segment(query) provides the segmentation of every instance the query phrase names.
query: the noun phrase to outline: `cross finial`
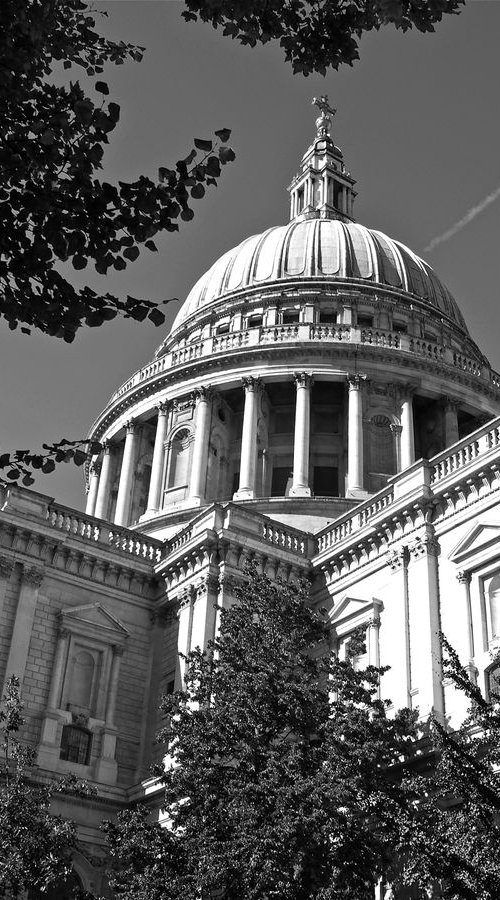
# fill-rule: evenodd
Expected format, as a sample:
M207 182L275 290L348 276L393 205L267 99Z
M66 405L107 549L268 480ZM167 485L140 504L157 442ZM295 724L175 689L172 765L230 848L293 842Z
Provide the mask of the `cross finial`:
M320 112L320 116L316 119L317 138L324 139L329 137L331 129L331 117L336 114L336 109L329 104L327 95L321 95L321 96L313 98L312 105L316 105Z

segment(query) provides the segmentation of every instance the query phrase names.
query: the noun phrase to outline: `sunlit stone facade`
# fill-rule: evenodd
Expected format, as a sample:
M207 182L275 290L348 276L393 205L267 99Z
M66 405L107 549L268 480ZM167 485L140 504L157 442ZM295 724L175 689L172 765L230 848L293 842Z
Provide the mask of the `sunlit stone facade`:
M87 471L87 512L63 508L49 497L10 485L0 488L0 677L18 673L26 702L26 737L36 748L40 775L46 778L72 770L94 782L99 794L91 801L62 800L61 809L79 822L80 846L74 868L87 890L102 891L103 842L98 823L144 794L156 803L157 788L147 773L160 751L154 744L159 696L183 684L183 654L197 646L205 648L217 628L217 606L228 604L247 559L271 577L311 579L313 602L329 610L340 655L354 627L367 626L367 661L388 666L380 691L394 703L459 720L464 708L442 676L438 631L442 628L485 693L492 675L490 653L500 641L500 380L471 338L457 304L428 265L400 243L353 222L354 183L331 136L327 110L317 120L317 135L291 185L291 222L252 237L224 255L195 285L153 361L134 374L110 399L91 431L104 446Z

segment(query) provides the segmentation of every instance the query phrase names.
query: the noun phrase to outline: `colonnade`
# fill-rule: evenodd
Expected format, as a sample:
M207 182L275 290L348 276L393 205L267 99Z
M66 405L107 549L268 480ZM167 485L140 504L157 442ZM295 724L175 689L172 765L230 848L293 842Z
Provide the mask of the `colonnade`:
M257 428L263 384L259 378L247 377L242 380L244 403L238 487L233 499L244 500L256 498L258 446ZM288 495L293 497L306 497L311 495L309 464L312 374L298 371L294 377L296 389L292 484ZM346 495L355 498L365 494L363 447L364 442L363 387L366 375L347 375L348 394L347 413L347 474ZM201 388L193 394L195 405L190 471L187 498L195 506L204 502L211 428L212 392L210 388ZM137 422L130 421L125 424L125 437L113 522L125 526L129 524L140 427ZM157 407L157 420L146 513L152 515L162 508L162 498L164 489L168 404L160 403ZM105 442L101 458L91 465L86 513L105 519L108 511L111 486L113 443ZM398 470L406 468L415 461L415 447L412 390L401 387L399 391L401 407L400 424L391 425L396 444ZM444 416L447 446L458 439L457 404L445 397Z

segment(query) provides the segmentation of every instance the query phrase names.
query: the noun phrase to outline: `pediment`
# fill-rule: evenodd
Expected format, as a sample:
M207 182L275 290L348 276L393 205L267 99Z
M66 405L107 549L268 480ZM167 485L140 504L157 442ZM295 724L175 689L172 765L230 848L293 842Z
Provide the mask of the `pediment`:
M334 604L331 619L333 623L366 613L373 605L372 601L366 600L345 595Z
M60 614L63 627L72 632L83 634L93 633L108 643L121 643L128 638L129 633L126 627L112 613L99 603L94 603L62 610Z
M500 555L500 520L486 520L481 522L477 522L455 547L449 556L450 560L457 564L470 563L476 557L486 558Z

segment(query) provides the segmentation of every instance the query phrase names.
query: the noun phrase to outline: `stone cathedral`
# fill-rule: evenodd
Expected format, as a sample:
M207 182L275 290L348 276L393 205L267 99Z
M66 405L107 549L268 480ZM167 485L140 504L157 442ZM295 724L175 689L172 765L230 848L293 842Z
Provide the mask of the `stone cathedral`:
M317 100L316 133L290 186L290 221L250 237L223 255L193 287L153 360L132 375L109 400L90 432L104 447L88 468L86 513L61 506L51 497L12 485L0 485L0 679L19 674L26 703L26 738L36 749L40 777L73 771L95 783L98 795L89 801L61 800L60 810L78 821L81 848L74 859L75 877L91 892L102 890L104 847L98 824L126 805L157 790L148 770L154 760L159 698L183 683L182 653L207 644L216 628L216 604L230 604L233 586L247 559L272 578L309 577L314 602L328 608L341 655L354 627L367 625L367 662L391 666L380 688L396 707L407 706L459 720L465 710L442 677L438 631L442 629L486 694L492 677L491 651L500 644L500 422L500 379L473 340L455 300L427 263L398 241L354 221L355 183L331 134L333 112L324 97Z

